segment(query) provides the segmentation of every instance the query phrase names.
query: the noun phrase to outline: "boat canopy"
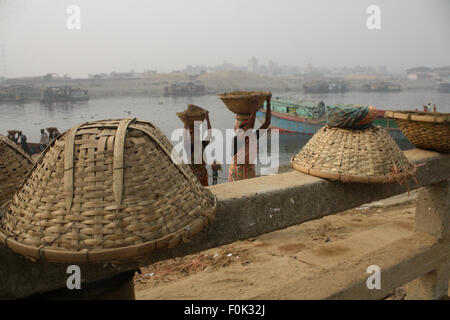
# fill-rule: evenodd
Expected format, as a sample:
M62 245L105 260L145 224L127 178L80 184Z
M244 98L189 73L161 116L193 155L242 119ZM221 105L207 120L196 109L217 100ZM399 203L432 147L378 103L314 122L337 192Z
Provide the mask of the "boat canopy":
M325 116L326 112L325 105L323 101L318 102L314 101L303 101L301 100L297 101L287 100L275 98L271 102L272 110L282 113L295 114L301 117L313 119L319 119ZM266 107L266 104L263 105Z

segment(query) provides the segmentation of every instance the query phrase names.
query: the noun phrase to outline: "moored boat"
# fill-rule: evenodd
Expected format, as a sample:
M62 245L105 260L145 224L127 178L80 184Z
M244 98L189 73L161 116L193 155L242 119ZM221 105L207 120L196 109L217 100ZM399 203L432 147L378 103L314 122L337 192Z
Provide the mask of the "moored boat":
M1 87L0 90L0 103L3 102L15 102L19 103L24 102L32 96L33 89L29 86L23 85L10 85L12 86L5 87Z
M332 81L326 81L322 80L324 81L311 81L304 84L303 87L305 93L329 93L344 92L348 91L348 87L346 83L345 82L340 80Z
M88 90L81 89L77 88L73 89L72 87L68 86L61 86L57 87L50 87L46 89L41 100L41 103L67 102L84 102L89 100Z
M26 142L28 149L27 151L23 150L31 156L39 155L42 151L40 143L28 142ZM19 134L20 130L8 130L8 138L13 142L23 149L22 145L21 144ZM50 127L46 129L48 133L49 139L50 142L57 138L60 134L59 130L55 127ZM16 137L17 134L17 139Z
M172 83L171 85L164 88L165 92L164 95L167 96L196 96L205 95L206 93L206 87L203 85L198 84L191 82L187 82L189 83Z
M446 93L450 93L450 82L442 82L438 84L438 91L441 92Z
M87 90L76 88L77 89L72 89L69 96L69 101L72 102L84 102L89 100L90 98Z
M402 86L399 84L389 82L381 81L383 82L372 83L363 85L362 87L362 91L369 92L398 92L402 91Z
M271 101L272 111L271 128L280 130L280 132L297 133L307 135L313 135L322 127L327 123L326 108L324 102L302 101L297 102L276 98ZM390 134L402 149L409 149L413 147L400 130L395 122L391 119L384 119L385 110L377 110L377 117L372 124L386 128ZM257 116L258 120L264 122L266 104L264 107L257 112Z

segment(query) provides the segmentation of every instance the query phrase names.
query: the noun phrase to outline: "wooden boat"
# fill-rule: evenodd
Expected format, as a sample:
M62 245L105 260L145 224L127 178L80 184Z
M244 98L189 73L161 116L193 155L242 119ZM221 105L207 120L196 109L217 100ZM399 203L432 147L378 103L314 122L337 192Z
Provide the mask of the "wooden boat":
M402 87L401 85L389 82L383 82L385 81L381 82L368 84L366 84L362 86L362 90L366 92L398 92L402 91Z
M322 127L327 123L325 104L321 101L319 102L305 101L295 102L274 98L271 103L272 109L271 128L280 130L280 132L293 133L298 133L312 136ZM387 129L390 134L402 149L409 149L413 147L392 119L384 119L385 110L377 110L377 118L373 121L374 125L378 125ZM256 116L259 121L263 123L265 119L266 107L266 103L263 108L258 111Z
M40 149L40 145L39 143L27 142L28 147L30 151L30 156L32 156L36 154L39 154L43 151ZM15 143L20 147L21 147L21 143L19 142Z
M450 82L442 82L438 84L438 91L441 92L446 93L450 93Z
M77 88L78 89L72 89L72 90L69 95L69 101L72 102L84 102L89 100L90 98L88 94L88 90L81 89Z
M40 143L28 142L27 143L28 147L30 151L31 156L40 154L42 151L40 147ZM49 137L49 141L52 141L57 138L60 134L60 133L57 128L53 127L46 128L47 132L48 130ZM8 130L8 135L14 136L20 132L19 130ZM21 146L21 143L18 141L16 142L18 146Z
M199 85L192 82L187 82L189 83L173 83L169 86L164 87L165 92L164 95L167 96L196 96L205 95L206 93L206 87L203 85Z
M69 86L60 86L58 87L48 87L45 91L41 100L41 103L67 102L84 102L89 100L88 90L80 89L79 88L73 89Z
M343 81L312 81L304 84L303 87L305 93L329 93L344 92L348 91L348 89L347 84Z
M30 86L22 85L11 85L9 86L0 88L0 102L15 102L19 103L24 102L32 96L33 90Z

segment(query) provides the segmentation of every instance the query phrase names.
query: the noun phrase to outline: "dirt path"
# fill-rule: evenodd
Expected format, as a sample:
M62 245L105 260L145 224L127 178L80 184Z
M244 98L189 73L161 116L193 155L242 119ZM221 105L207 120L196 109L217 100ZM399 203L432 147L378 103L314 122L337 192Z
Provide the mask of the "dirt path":
M277 231L184 257L162 261L141 270L142 274L135 277L136 299L295 299L297 288L290 288L291 278L303 275L312 275L322 268L333 266L337 257L341 259L364 251L363 234L369 232L372 246L385 245L412 232L414 223L415 201L412 197L408 198L402 197L380 202ZM389 297L395 299L405 298L404 291L401 287Z

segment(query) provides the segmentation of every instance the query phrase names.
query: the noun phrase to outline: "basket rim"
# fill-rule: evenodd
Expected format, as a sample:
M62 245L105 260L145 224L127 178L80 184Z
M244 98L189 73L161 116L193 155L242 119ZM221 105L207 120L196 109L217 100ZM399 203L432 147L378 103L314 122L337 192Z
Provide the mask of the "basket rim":
M217 206L217 197L209 191L208 197L211 197L208 202L210 206L204 208L198 216L191 219L190 223L180 229L156 239L149 240L142 243L117 248L105 249L86 248L79 251L72 251L63 247L53 247L44 245L37 247L25 244L15 239L15 234L10 234L0 227L0 243L17 253L21 254L33 260L44 260L50 262L60 263L85 262L101 262L122 261L127 259L133 260L156 249L167 247L171 247L198 233L213 220ZM162 151L170 157L170 153L164 145L160 144L150 132L139 127L132 127L135 125L140 126L144 124L157 128L152 122L133 118L129 119L109 119L86 122L76 127L77 128L84 126L88 128L92 127L111 128L118 129L118 124L112 124L108 122L115 121L129 120L133 123L129 127L141 131L158 144ZM28 177L43 160L45 154L59 139L63 139L68 133L68 131L52 141L44 151L38 161L33 163L33 168L29 171L20 188L22 188ZM1 205L0 209L7 210L10 206L13 200L10 200ZM184 169L178 165L174 165L182 174L186 176ZM0 211L0 221L2 220Z
M227 92L216 95L221 99L248 99L249 97L256 96L262 96L267 97L271 95L270 91L234 91L230 92Z
M31 165L34 165L35 163L32 158L17 145L13 143L10 139L2 135L0 135L0 141L4 143L10 148L17 152L18 152L22 155L29 161Z
M72 251L62 248L57 250L50 247L42 246L38 247L27 245L15 240L13 236L7 236L2 228L0 228L0 243L11 250L28 258L38 261L44 261L54 263L105 263L113 261L118 261L133 260L158 249L166 248L170 248L182 242L186 242L191 237L197 234L213 220L217 207L217 198L213 193L214 204L207 212L203 214L188 225L176 231L161 238L134 245L110 249L91 250L87 249L80 251ZM1 209L9 207L11 200L2 205Z
M298 154L291 156L290 161L291 167L303 173L332 180L338 180L344 182L370 183L393 183L404 178L405 174L409 175L415 173L415 165L408 160L400 169L407 171L398 173L390 172L386 173L382 172L378 172L378 174L373 175L369 175L365 172L349 173L344 170L340 172L334 172L330 171L325 168L316 168L308 163L306 160L306 163L296 162L295 158L301 154L303 150L300 150ZM339 128L324 126L314 136L323 134L327 130L335 131L337 134L347 132L358 132L362 134L369 131L378 132L376 131L381 130L392 139L384 127L376 126L372 126L366 129L361 130L352 128ZM396 144L393 140L392 143Z
M183 119L189 120L190 119L201 117L204 121L206 117L206 115L208 112L207 110L199 106L193 104L189 104L187 109L183 111L177 112L176 113L176 114L183 123L184 121Z
M431 112L411 111L395 111L389 110L391 111L385 111L385 118L390 118L395 119L415 121L435 123L450 123L450 113Z
M300 165L294 161L294 155L291 159L291 166L295 169L301 172L309 175L331 180L336 181L346 182L361 183L375 184L382 183L394 183L398 180L395 178L403 176L400 174L393 174L378 176L359 175L343 174L333 173L321 170L314 169L305 167Z

